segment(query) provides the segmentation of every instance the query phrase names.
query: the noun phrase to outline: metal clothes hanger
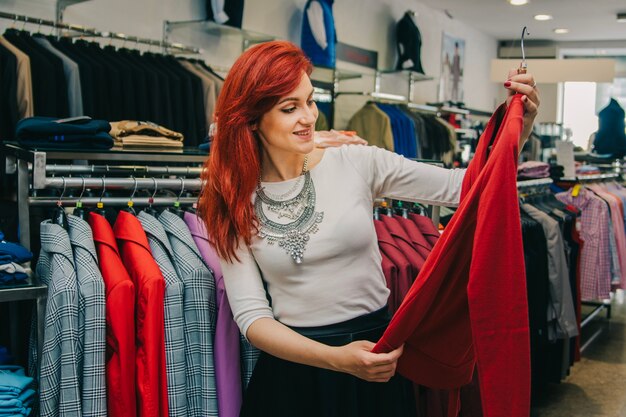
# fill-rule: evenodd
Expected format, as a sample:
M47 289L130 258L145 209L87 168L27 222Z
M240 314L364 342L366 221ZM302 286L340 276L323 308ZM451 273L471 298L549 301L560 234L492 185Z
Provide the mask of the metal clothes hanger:
M148 200L149 205L143 210L148 214L153 215L151 216L156 217L158 216L158 212L153 206L155 195L157 194L158 188L156 179L154 177L152 178L154 185L154 190L151 196Z
M86 211L83 207L82 200L86 187L85 178L81 176L82 182L82 190L77 202L76 203L76 207L73 212L73 216L74 215L84 220L85 220L86 215Z
M61 226L67 230L68 226L67 220L67 216L64 209L62 200L65 194L66 190L66 182L65 177L62 177L63 183L63 187L62 192L56 204L57 205L53 212L52 218L52 222Z
M521 45L522 60L520 64L520 66L517 70L518 75L519 74L526 74L527 70L527 63L525 55L524 43L524 39L525 35L530 35L530 34L527 29L527 25L526 27L525 25L522 31L520 43Z
M133 199L137 190L137 180L133 175L132 177L134 181L134 188L132 193L127 204L127 208L124 209L124 211L128 212L134 215L136 215L136 213L133 207L134 205Z
M106 218L106 211L104 207L104 202L103 204L102 199L105 193L106 188L106 184L105 177L101 177L102 185L102 192L100 196L100 198L97 204L97 208L94 212Z

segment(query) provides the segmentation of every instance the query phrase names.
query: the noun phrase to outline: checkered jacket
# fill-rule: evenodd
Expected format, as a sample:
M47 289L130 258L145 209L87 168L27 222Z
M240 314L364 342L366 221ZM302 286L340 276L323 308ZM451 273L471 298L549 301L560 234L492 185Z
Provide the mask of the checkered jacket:
M203 416L211 417L218 415L217 400L217 394L213 356L213 339L215 334L216 318L216 303L215 280L202 258L184 221L175 214L165 211L158 218L167 233L174 255L174 264L179 276L184 281L185 350L187 367L187 389L188 417Z
M48 220L41 223L41 250L37 268L37 272L42 282L48 286L48 292L45 316L44 337L39 377L40 397L40 417L67 417L82 416L81 397L80 389L81 383L81 371L76 359L80 353L78 301L78 288L71 245L67 231L58 225Z
M80 218L72 215L68 215L69 237L73 252L78 285L78 327L80 352L76 359L79 370L79 377L82 381L81 392L83 416L99 417L107 414L106 399L105 358L106 354L105 289L104 282L98 266L98 261L91 228L87 222Z
M178 416L183 417L187 416L187 397L185 345L185 324L183 308L184 296L184 284L178 275L173 263L174 254L163 225L154 217L143 211L137 215L147 236L152 253L165 279L164 320L165 318L165 342L169 416L174 417Z

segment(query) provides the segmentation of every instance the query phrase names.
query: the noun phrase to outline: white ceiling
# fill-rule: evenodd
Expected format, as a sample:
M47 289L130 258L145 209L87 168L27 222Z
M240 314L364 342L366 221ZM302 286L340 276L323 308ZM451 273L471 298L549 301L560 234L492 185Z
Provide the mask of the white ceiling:
M626 12L626 0L530 0L525 6L511 6L507 0L420 0L420 2L438 10L447 10L452 17L476 28L500 40L516 39L520 37L523 26L527 26L530 33L529 40L548 39L558 41L602 40L623 40L626 46L626 23L618 23L615 16L619 12ZM555 19L548 21L537 21L532 17L537 14L551 14ZM571 32L557 36L552 30L556 28L567 28Z

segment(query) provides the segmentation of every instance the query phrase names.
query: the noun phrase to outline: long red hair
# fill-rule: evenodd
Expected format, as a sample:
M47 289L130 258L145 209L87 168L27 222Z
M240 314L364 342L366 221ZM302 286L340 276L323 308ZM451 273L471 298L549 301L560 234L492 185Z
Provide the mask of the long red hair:
M206 225L209 241L220 257L229 261L239 260L235 253L240 244L250 245L252 237L258 230L251 198L255 190L260 173L260 144L252 128L260 121L261 117L277 104L279 99L297 88L304 72L309 76L312 71L312 65L301 49L287 41L274 41L257 45L244 52L237 60L227 75L216 106L217 131L213 140L202 178L204 183L198 203L198 213Z

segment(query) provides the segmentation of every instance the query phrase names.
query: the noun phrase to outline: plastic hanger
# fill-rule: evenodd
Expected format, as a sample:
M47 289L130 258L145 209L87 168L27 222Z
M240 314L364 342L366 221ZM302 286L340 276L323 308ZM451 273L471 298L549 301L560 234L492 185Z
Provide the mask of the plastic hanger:
M86 186L84 177L81 177L82 181L82 190L78 200L76 203L76 207L73 212L73 216L74 215L84 220L85 220L86 216L86 211L83 207L82 200L85 190Z
M68 229L67 216L63 207L62 200L65 194L66 190L66 181L64 177L62 177L63 183L63 187L62 192L57 203L57 207L54 209L52 217L52 222L61 226L65 229Z
M106 187L106 182L104 177L101 178L102 184L102 192L100 196L100 198L97 204L97 209L96 207L95 213L96 213L106 218L106 211L104 208L104 204L102 201L102 199L105 193Z
M180 207L180 199L184 191L184 178L181 178L181 189L176 201L174 203L173 207L167 210L177 215L181 218L185 217L184 216L184 212Z
M125 211L134 215L136 215L136 213L133 207L134 205L133 199L137 190L137 180L133 175L132 177L134 181L134 188L132 193L127 203L127 207L122 210Z
M156 194L158 189L157 182L155 178L152 178L152 179L154 183L154 191L152 195L148 200L149 204L144 210L146 213L152 215L153 217L157 217L158 216L158 212L157 210L153 208L154 198Z

